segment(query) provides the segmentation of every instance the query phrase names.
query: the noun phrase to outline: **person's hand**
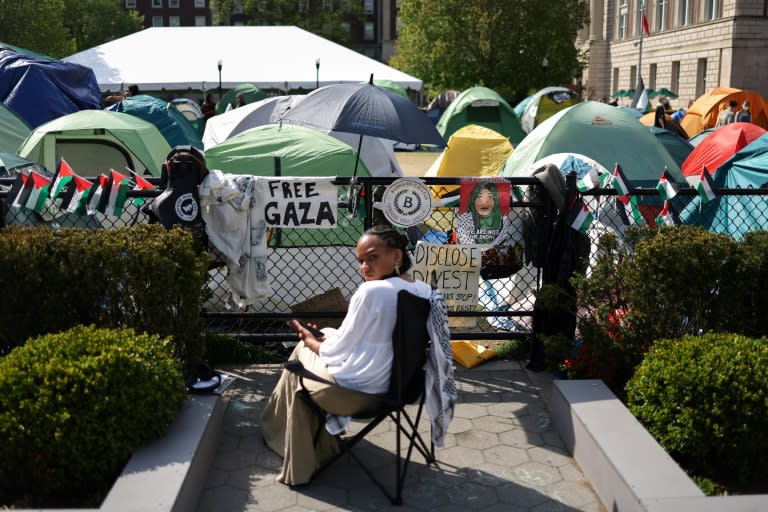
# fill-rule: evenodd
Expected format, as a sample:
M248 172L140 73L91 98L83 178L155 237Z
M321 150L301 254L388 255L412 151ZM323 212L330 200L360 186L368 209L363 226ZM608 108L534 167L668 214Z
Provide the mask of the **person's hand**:
M292 319L288 323L294 330L297 334L299 340L304 342L304 344L314 352L318 353L320 344L324 338L324 334L319 330L316 324L304 323L296 319Z

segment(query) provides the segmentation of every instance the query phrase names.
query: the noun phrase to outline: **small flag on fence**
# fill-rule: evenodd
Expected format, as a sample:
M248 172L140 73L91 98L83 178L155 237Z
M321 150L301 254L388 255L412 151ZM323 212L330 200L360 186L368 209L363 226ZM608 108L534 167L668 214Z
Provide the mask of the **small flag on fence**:
M670 200L677 195L679 188L677 183L666 168L665 168L656 187L662 200L666 201Z
M31 171L29 176L32 186L28 197L24 205L25 209L34 211L41 214L45 213L46 209L46 201L48 197L51 184L51 180L42 175L35 172L36 171Z
M581 198L579 198L569 210L570 226L580 232L585 234L591 225L594 219L593 215Z
M716 187L708 170L704 166L701 173L699 176L699 180L696 186L696 190L698 191L702 204L704 204L713 200L717 197L716 191Z
M655 220L658 226L672 226L679 223L679 219L677 213L674 209L669 201L665 201L662 209L658 215Z
M59 196L63 199L60 208L67 213L75 213L81 215L87 214L87 207L89 192L93 186L90 181L77 175L73 175L73 179L65 191Z
M53 178L53 184L50 191L50 197L52 200L57 198L64 188L73 180L74 172L67 162L62 158L59 163L58 169Z
M610 187L611 186L611 182L613 175L609 172L605 172L600 176L599 183L599 188L601 189L605 189Z
M145 190L154 190L156 187L140 175L132 170L128 169L136 185L133 188L134 191ZM145 202L145 198L141 197L138 197L133 199L133 204L137 206L142 206Z
M634 225L641 226L645 225L645 221L640 211L638 203L638 196L616 196L616 206L619 216L624 224L625 225Z
M130 179L127 177L111 168L109 181L106 189L108 192L106 202L103 202L104 207L101 211L106 215L118 217L122 214L125 202L130 185Z
M600 182L600 177L596 168L593 164L590 169L579 181L577 185L579 191L584 192L592 190L598 186Z
M87 214L91 215L97 212L102 211L101 207L102 197L109 181L107 176L102 174L98 178L96 182L92 188L88 198L86 210Z
M618 195L624 196L629 194L631 190L628 181L624 175L623 171L618 163L617 163L614 170L612 175L611 184L616 191Z
M25 203L28 196L31 191L31 181L25 173L18 172L14 182L6 198L6 207L8 208L12 207L19 208Z

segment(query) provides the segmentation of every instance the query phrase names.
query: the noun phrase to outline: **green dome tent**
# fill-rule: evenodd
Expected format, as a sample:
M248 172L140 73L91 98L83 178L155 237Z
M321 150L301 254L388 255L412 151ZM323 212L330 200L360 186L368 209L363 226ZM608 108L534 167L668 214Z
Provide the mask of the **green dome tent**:
M277 176L275 158L280 158L279 176L303 176L307 177L352 176L356 159L356 151L349 145L325 133L298 125L279 125L271 124L249 129L205 151L207 167L229 173L262 176ZM339 208L337 218L337 227L329 230L293 229L280 229L280 238L274 237L271 244L286 247L308 247L328 245L354 245L364 229L360 219L351 219L348 210ZM370 173L361 159L358 163L357 176L370 177ZM339 187L339 202L346 203L347 187Z
M222 98L216 103L216 113L219 114L226 112L228 105L233 109L236 105L236 96L241 93L243 94L247 103L252 103L258 101L267 97L267 94L253 84L241 84L223 94Z
M143 94L128 97L107 108L106 110L129 114L149 122L158 128L170 146L191 145L201 150L203 149L202 139L199 133L181 112L171 104L153 96Z
M20 117L9 108L0 102L0 151L8 153L15 153L19 148L31 131L31 127Z
M656 137L632 116L613 106L595 101L586 101L567 108L556 113L534 129L506 160L499 173L505 177L524 173L529 166L543 157L557 153L578 153L593 159L609 170L613 170L616 163L620 163L625 175L634 186L655 187L665 166L678 182L684 181L679 166Z
M694 146L688 141L668 130L654 126L649 127L649 129L652 134L662 143L672 157L678 164L682 168L683 163L693 150Z
M462 92L448 107L441 116L436 126L438 131L447 141L453 133L462 127L471 124L480 125L495 131L507 137L513 145L519 144L525 136L525 132L522 130L520 122L513 109L497 92L485 87L473 87Z
M140 174L160 175L162 165L171 148L159 130L152 124L132 115L101 110L84 110L57 118L36 128L29 136L19 150L17 155L37 162L49 169L56 169L58 160L63 157L79 176L90 177L109 172L110 167L122 173L127 167Z

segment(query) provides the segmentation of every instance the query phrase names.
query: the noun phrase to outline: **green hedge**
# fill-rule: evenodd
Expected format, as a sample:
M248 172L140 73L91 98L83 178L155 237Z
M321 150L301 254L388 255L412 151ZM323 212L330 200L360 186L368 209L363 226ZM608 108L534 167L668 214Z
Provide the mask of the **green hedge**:
M161 437L175 416L187 393L171 340L145 334L138 335L131 329L113 330L79 326L68 331L32 339L0 360L0 440L0 505L9 505L20 499L30 505L50 505L51 501L81 505L78 499L109 488L133 452L148 441Z
M628 408L674 459L691 472L730 486L747 488L763 480L768 473L768 381L765 374L768 363L768 338L755 339L736 334L713 333L700 336L688 336L678 339L658 340L650 350L627 386Z
M79 324L114 328L130 327L162 336L173 336L177 347L177 358L188 361L198 360L202 355L200 307L204 298L208 256L197 249L190 233L182 229L167 230L158 224L110 230L95 230L64 228L55 231L45 227L13 226L0 231L0 355L25 342L28 338L50 332L57 332Z

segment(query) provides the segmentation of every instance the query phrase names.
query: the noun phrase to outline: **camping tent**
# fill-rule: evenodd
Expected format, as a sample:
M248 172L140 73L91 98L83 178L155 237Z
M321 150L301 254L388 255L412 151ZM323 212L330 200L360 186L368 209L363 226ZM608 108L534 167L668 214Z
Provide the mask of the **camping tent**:
M689 137L688 133L675 121L670 114L666 113L664 115L664 128L682 138L687 140ZM642 115L639 119L640 124L651 127L655 126L655 117L656 115L655 110Z
M704 204L701 203L700 197L695 197L680 214L680 221L686 224L698 225L715 232L726 233L739 240L749 231L768 229L768 204L763 196L718 195L715 199ZM717 188L760 188L768 185L768 134L765 134L733 155L720 166L714 174L713 180Z
M768 105L760 94L752 91L748 91L732 88L718 87L699 97L690 107L681 121L682 128L692 137L707 128L714 127L720 111L727 107L730 100L738 101L739 108L744 100L749 100L752 114L752 122L768 130Z
M461 92L454 90L443 90L429 102L426 108L426 113L429 119L433 121L436 125L442 114L448 107L458 96Z
M236 98L238 94L243 94L246 104L254 103L267 97L266 93L253 84L249 83L240 84L233 88L228 90L216 104L216 114L222 114L228 110L236 107Z
M142 91L167 90L216 90L220 83L225 90L243 83L251 83L262 89L279 89L285 91L301 88L307 90L333 83L357 83L370 77L393 80L407 89L422 90L422 81L355 51L294 26L193 26L187 27L152 27L64 58L66 62L76 63L92 68L101 91L120 91L128 84L138 84Z
M523 113L520 117L521 126L524 132L528 133L534 129L540 123L557 112L582 101L581 96L576 92L570 89L562 87L547 87L536 92L527 104Z
M140 174L160 175L161 167L171 149L159 130L152 124L132 115L101 110L85 110L57 118L33 130L19 150L18 155L40 163L49 169L56 169L57 160L63 158L69 163L77 174L84 177L90 177L109 172L111 168L123 173L127 167Z
M149 122L158 128L170 146L191 145L199 149L203 148L201 136L181 112L168 103L158 98L148 95L141 94L136 96L130 96L107 108L107 110L129 114Z
M554 153L578 153L594 159L606 168L612 170L616 163L620 164L626 176L633 185L654 187L665 166L677 180L682 180L679 166L655 136L632 116L608 104L594 101L586 101L559 111L534 129L507 159L500 173L505 176L518 175L539 159Z
M695 183L704 166L712 174L727 160L733 155L749 144L761 137L766 133L765 129L751 123L733 123L717 128L692 151L681 167L682 173L689 181L693 178Z
M445 149L425 173L426 177L495 176L505 160L513 151L513 147L506 137L484 126L471 124L461 128L455 132L451 136Z
M665 129L653 126L649 126L649 130L662 144L670 155L680 167L686 159L695 148L689 142L670 131Z
M201 135L204 127L203 114L201 108L196 101L187 98L176 98L171 100L171 104L185 117Z
M32 128L58 117L85 109L98 109L102 108L99 90L93 71L85 66L22 54L8 49L0 49L0 101L10 108Z
M0 151L11 153L15 153L31 131L30 127L27 123L8 107L0 102Z
M688 139L689 143L695 147L699 145L702 141L712 133L715 129L713 126L712 128L708 128L697 134L693 136Z
M473 87L462 92L448 107L441 116L436 127L445 140L449 139L452 134L462 127L471 124L482 125L507 137L513 145L518 144L525 136L519 121L512 108L497 92L485 87Z
M278 124L283 113L302 100L305 95L291 95L270 97L234 110L215 116L208 120L203 138L204 148L209 148L221 143L249 129L269 124ZM368 169L372 176L385 177L398 177L403 175L395 155L392 141L371 137L363 137L360 153L360 159ZM357 150L360 140L360 136L355 134L331 131L326 133Z

